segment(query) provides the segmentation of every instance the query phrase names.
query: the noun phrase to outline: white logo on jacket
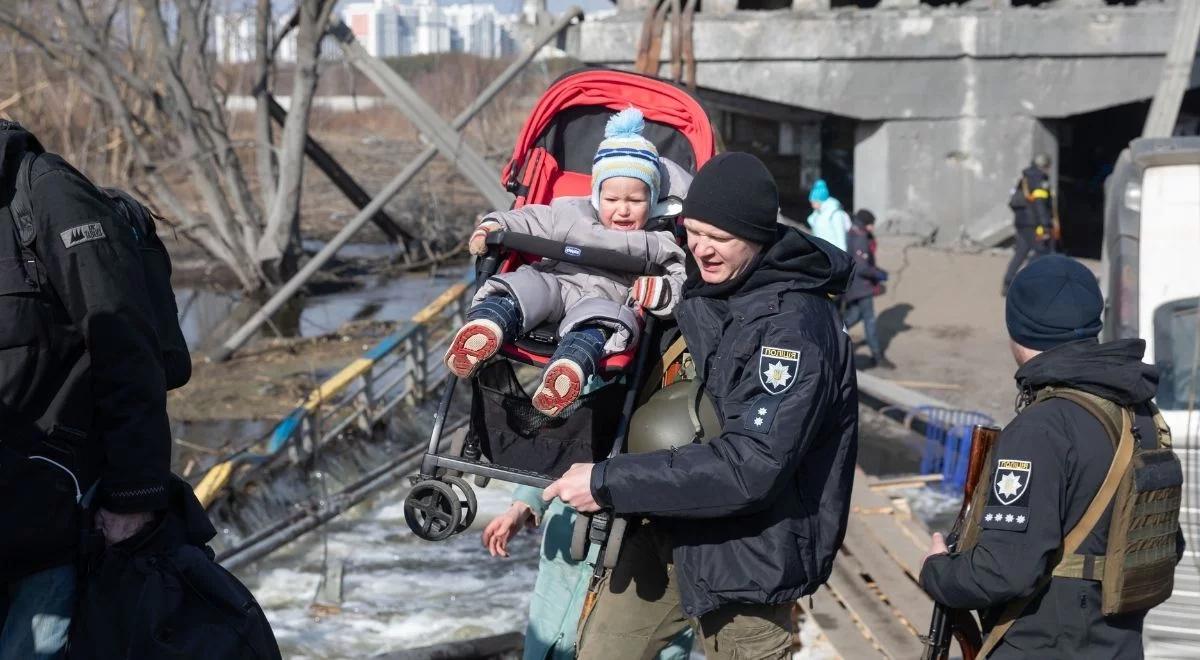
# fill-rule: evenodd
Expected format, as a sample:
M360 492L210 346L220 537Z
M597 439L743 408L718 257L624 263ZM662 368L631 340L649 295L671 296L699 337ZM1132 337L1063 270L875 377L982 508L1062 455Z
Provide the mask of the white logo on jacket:
M795 381L797 376L800 353L796 350L766 346L762 346L760 350L759 375L760 382L767 393L775 395L780 394L788 390Z

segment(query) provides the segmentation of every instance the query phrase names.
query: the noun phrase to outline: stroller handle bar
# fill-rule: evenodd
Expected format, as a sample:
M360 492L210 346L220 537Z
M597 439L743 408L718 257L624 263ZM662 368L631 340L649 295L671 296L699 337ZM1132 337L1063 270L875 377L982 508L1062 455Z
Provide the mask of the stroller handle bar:
M493 231L486 236L486 246L499 247L544 258L600 269L640 275L658 275L665 272L663 267L650 261L619 252L602 248L579 246L525 234L508 231Z

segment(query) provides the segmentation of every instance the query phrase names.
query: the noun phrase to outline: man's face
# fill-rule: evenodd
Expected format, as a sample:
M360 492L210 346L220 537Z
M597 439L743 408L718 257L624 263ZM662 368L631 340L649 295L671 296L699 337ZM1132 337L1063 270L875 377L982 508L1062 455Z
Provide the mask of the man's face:
M706 283L715 284L726 282L741 274L762 248L761 244L745 240L707 223L690 218L685 220L684 225L687 232L688 247L699 267L701 277Z
M630 177L611 177L601 183L599 194L599 210L600 220L604 228L629 231L642 229L649 217L650 207L649 192L646 184L640 180Z

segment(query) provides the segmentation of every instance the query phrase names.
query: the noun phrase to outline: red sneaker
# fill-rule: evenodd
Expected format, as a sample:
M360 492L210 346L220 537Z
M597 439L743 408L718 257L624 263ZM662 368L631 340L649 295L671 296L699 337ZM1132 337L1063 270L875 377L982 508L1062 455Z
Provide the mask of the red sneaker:
M468 378L485 362L498 352L502 344L503 336L500 326L491 320L478 319L468 322L456 333L443 359L450 372L461 378Z
M553 362L546 368L540 385L532 399L532 405L539 411L548 416L556 416L576 401L582 390L584 378L582 368L572 360L563 358Z

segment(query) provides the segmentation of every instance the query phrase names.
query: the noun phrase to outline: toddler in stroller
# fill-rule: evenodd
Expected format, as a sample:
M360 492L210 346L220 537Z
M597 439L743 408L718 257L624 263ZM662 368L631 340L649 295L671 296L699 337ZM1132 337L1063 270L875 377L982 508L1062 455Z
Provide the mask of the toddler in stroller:
M545 369L531 402L541 414L561 416L577 399L604 356L622 352L637 341L640 330L638 308L668 318L679 298L684 274L684 254L669 225L657 227L650 223L662 181L658 152L653 143L643 137L644 120L641 111L631 107L610 118L592 164L591 197L561 197L546 205L533 204L485 216L470 238L470 253L478 255L486 252L486 237L492 231L510 231L577 245L618 251L663 266L665 275L632 276L547 258L489 278L476 294L465 325L454 335L444 359L449 371L465 379L500 351L500 347L546 322L557 323L558 346Z

